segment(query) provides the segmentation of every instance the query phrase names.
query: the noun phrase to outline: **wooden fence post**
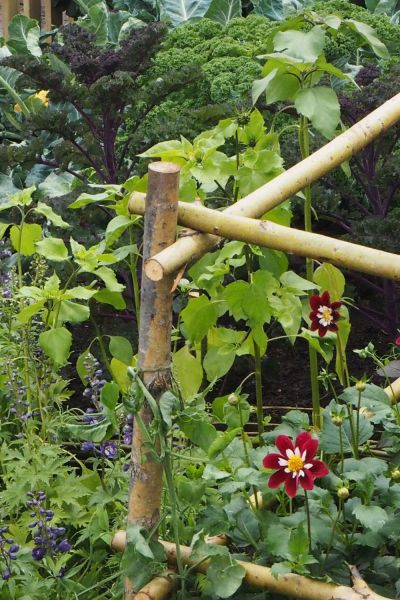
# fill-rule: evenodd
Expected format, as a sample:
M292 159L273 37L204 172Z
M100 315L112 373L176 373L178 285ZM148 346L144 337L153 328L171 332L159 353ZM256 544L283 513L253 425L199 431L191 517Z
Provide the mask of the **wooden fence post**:
M158 282L151 281L143 271L141 286L141 305L139 329L139 349L138 370L143 383L156 400L169 388L171 381L171 344L173 275ZM163 162L154 162L149 167L149 179L145 218L143 261L173 243L176 237L179 177L179 166L173 163ZM154 529L159 521L163 473L162 464L154 460L154 456L146 446L142 431L138 426L134 426L132 445L132 476L128 502L128 525L138 524L148 530ZM141 419L146 427L152 422L152 412L146 402L140 412ZM135 597L131 581L125 580L125 600L130 600Z

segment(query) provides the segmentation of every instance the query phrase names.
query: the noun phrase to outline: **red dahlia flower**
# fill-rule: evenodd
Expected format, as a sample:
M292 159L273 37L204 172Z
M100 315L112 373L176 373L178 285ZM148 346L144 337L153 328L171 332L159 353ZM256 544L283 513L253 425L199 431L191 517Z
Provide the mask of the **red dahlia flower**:
M395 343L396 345L400 346L400 336L396 338Z
M327 331L331 331L335 332L339 329L336 323L339 319L340 315L337 311L340 307L342 303L340 301L330 302L330 296L328 291L324 291L321 296L315 295L310 296L309 301L311 309L312 309L309 316L311 320L311 324L310 328L312 332L318 330L319 336L323 337Z
M299 483L306 490L311 490L314 486L314 479L323 477L329 473L329 469L322 461L314 459L316 453L318 448L318 441L312 437L308 432L302 432L297 436L294 444L288 436L284 435L277 436L275 443L280 453L271 453L265 456L263 460L263 467L271 469L278 469L271 476L268 482L268 487L275 488L284 483L286 492L291 498L296 495Z

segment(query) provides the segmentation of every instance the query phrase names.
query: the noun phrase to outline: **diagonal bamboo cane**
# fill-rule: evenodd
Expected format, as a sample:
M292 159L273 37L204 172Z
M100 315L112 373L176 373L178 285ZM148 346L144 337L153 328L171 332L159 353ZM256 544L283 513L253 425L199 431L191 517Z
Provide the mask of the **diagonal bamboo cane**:
M228 239L233 239L283 251L292 254L331 262L339 266L391 279L400 280L400 256L394 254L331 238L318 234L310 233L279 225L269 221L263 221L216 211L202 206L180 202L178 210L178 220L180 224L198 231L203 231L217 233ZM147 276L154 281L160 281L165 273L165 266L162 261L163 252L147 260L144 267ZM143 215L145 208L144 194L133 193L129 205L130 212ZM180 261L180 248L176 243L167 249L174 262ZM194 240L198 236L194 233Z
M255 588L268 590L289 597L293 597L302 600L387 600L389 599L372 591L361 577L356 567L351 567L353 587L343 586L312 579L304 576L291 573L278 577L273 576L270 568L242 561L235 561L245 569L244 579L247 584ZM184 563L191 566L195 566L196 570L205 573L208 567L208 560L199 563L190 560L191 547L181 546L180 553ZM168 562L172 564L176 564L176 544L162 541ZM126 541L126 535L124 531L118 531L113 538L112 547L118 551L123 551Z
M331 171L347 160L400 120L400 93L386 102L373 112L310 156L239 201L223 212L227 214L256 218L260 217L274 207ZM184 265L199 258L220 242L221 238L216 235L202 234L182 238L156 256L164 275L178 271Z

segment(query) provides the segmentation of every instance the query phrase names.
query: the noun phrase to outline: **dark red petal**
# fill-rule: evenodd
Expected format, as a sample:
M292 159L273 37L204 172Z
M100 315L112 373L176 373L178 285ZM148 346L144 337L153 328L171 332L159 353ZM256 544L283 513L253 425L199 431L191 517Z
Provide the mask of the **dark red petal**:
M330 295L328 291L324 291L320 298L320 301L321 305L330 306Z
M312 460L310 461L312 465L309 469L309 470L314 478L320 478L326 476L329 472L329 470L327 466L322 461L318 460Z
M278 435L275 441L275 443L282 456L287 457L286 450L290 449L294 452L294 447L292 441L288 436L284 435Z
M396 345L400 345L400 336L396 338L395 343Z
M306 451L306 455L304 461L307 463L311 461L314 457L318 449L318 440L310 437L310 441L303 445L302 452Z
M301 453L303 452L303 446L312 438L310 434L310 433L304 431L298 434L295 441L295 446L299 448Z
M310 471L308 469L304 469L304 477L299 477L299 482L303 489L308 490L312 490L314 486L314 478Z
M315 331L319 328L319 324L318 320L314 320L311 322L310 329L311 331Z
M319 325L318 329L318 333L320 337L324 337L326 333L328 330L328 328L324 326L320 325Z
M333 331L334 332L338 331L338 327L335 323L331 323L327 328L329 331Z
M277 471L271 475L268 481L268 487L272 489L276 488L283 483L287 479L288 475L282 468L281 470Z
M330 308L334 311L342 306L342 302L338 301L337 301L330 303Z
M295 497L297 492L298 482L298 477L293 477L291 473L288 476L286 480L285 487L286 493L287 493L289 497Z
M279 469L283 467L279 463L279 458L282 458L280 454L275 453L271 453L267 455L266 455L263 460L263 465L265 468L274 469Z
M309 297L309 303L313 311L317 311L321 304L321 300L319 296L317 295L313 295Z

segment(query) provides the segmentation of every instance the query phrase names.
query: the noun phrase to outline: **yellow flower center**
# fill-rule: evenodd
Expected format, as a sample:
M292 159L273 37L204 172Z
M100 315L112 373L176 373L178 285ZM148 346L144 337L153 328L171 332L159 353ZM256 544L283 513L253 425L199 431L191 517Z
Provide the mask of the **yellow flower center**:
M326 309L322 311L322 318L326 321L330 321L332 318L332 312L330 308L324 308Z
M295 455L288 459L288 463L287 467L290 472L296 472L301 470L304 466L304 462L300 456Z

